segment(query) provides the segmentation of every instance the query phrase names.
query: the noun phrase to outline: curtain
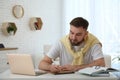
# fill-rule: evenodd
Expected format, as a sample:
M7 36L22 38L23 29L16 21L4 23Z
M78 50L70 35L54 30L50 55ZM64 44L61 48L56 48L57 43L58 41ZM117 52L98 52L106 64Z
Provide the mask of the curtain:
M120 0L63 0L63 18L62 22L63 26L63 35L68 34L69 32L69 27L70 29L69 23L72 19L79 16L80 17L82 17L88 20L89 21L89 25L88 30L89 32L95 34L93 35L97 36L102 43L103 45L103 51L105 54L116 55L120 55L120 24Z

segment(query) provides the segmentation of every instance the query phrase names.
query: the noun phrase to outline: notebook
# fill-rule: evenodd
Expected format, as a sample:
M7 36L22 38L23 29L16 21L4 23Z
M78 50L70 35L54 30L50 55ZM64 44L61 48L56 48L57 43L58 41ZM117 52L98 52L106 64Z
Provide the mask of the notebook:
M46 71L38 70L39 69L35 70L34 67L32 57L30 54L7 54L8 62L10 67L11 73L16 74L30 75L34 75L33 76L42 74L46 73Z
M94 67L89 67L82 69L81 69L77 72L75 73L80 73L84 75L87 75L95 77L109 77L110 76L109 72L119 72L119 70L112 68L103 67L97 66L92 66Z

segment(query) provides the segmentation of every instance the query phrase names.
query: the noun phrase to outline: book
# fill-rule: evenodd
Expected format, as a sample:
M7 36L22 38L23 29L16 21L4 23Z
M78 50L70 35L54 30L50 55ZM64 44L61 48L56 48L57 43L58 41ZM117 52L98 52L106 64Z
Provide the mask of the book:
M109 72L119 72L119 70L112 68L103 67L97 66L92 66L94 67L89 67L82 69L81 69L76 73L79 73L85 75L96 77L109 77L110 76Z
M72 71L61 71L57 73L51 73L55 75L64 74L71 74L75 72Z

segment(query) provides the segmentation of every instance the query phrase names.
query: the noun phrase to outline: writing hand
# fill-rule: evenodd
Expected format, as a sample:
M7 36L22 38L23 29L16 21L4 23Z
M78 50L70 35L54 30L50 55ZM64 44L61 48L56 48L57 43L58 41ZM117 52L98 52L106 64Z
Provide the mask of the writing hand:
M51 65L50 68L50 72L55 73L59 73L61 70L61 66L57 65Z

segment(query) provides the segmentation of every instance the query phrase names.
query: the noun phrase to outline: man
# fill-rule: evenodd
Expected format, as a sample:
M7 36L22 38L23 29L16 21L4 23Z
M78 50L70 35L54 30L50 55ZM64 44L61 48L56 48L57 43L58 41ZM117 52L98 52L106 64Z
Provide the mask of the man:
M70 33L64 37L57 43L53 46L49 52L45 56L41 61L39 65L39 69L46 70L54 73L58 73L62 71L69 71L73 72L78 71L78 70L86 67L97 66L105 66L105 64L102 49L102 45L96 37L87 31L87 29L89 24L87 20L81 17L76 17L78 18L74 18L70 23ZM59 57L60 65L53 65L53 60L54 60L58 57Z

